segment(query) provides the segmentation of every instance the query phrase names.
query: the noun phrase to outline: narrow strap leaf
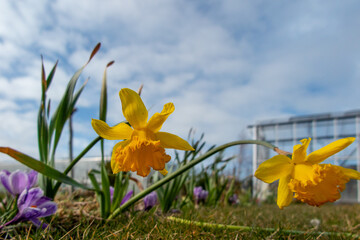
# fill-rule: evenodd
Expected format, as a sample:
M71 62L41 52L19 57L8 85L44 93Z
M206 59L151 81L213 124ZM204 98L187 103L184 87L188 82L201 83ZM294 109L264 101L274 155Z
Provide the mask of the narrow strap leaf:
M21 163L38 172L48 177L67 184L71 185L75 187L79 187L84 189L93 190L67 176L55 169L27 155L8 147L0 147L0 152L1 152L10 156Z
M87 63L89 63L91 60L96 54L99 50L101 46L101 45L100 41L95 47L92 52Z

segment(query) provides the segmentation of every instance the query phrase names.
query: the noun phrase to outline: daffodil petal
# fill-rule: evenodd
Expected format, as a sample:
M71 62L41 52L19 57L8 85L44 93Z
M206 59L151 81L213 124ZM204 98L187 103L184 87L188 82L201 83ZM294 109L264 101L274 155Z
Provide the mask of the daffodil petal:
M255 177L267 183L271 183L279 179L288 175L292 172L293 168L293 166L291 163L291 159L286 156L282 155L277 155L265 161L266 162L261 163L255 173Z
M115 152L118 147L122 147L123 148L131 142L130 138L129 140L127 140L119 142L113 147L111 161L111 167L114 174L118 173L119 171L120 173L120 167L119 167L117 162L116 161L115 156Z
M174 104L172 103L169 103L165 104L161 113L155 113L151 118L148 123L147 128L153 132L157 132L161 129L162 125L166 120L171 113L175 110Z
M120 90L119 94L122 104L122 110L125 117L129 122L131 126L135 129L140 129L145 127L147 122L148 116L148 112L143 102L138 94L134 91L130 89L126 88Z
M323 161L329 157L344 149L350 145L351 143L355 141L355 137L350 137L346 138L340 139L329 144L322 148L311 153L307 156L307 162L312 163L310 164L315 164L319 163Z
M293 178L303 182L312 181L314 181L314 165L308 163L306 164L296 164L295 166L292 174Z
M164 176L166 176L168 172L166 169L161 170L159 172Z
M97 134L103 138L110 140L117 140L128 139L130 138L133 131L133 130L129 125L125 123L121 123L111 127L106 123L103 121L95 119L94 120L93 118L91 123L93 128Z
M282 209L287 206L289 206L292 201L293 197L293 193L288 186L289 181L290 183L291 175L286 176L281 178L280 179L278 187L277 204L280 209Z
M181 138L173 134L172 134L165 132L158 132L156 133L155 134L155 138L158 140L160 140L161 146L165 148L170 148L174 149L183 150L193 151L194 149L188 142Z
M292 161L295 163L301 163L305 161L306 159L307 152L306 151L311 141L311 138L307 139L303 139L299 142L301 142L301 144L295 145L293 148Z
M345 168L340 166L336 166L341 169L344 174L348 177L352 179L355 179L360 180L360 172L357 171L353 169Z

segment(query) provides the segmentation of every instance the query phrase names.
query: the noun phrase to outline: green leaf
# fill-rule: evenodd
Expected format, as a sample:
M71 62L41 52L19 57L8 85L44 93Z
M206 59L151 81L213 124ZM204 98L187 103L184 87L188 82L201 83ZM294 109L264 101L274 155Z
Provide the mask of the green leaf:
M55 133L54 141L51 158L52 164L53 164L56 149L64 126L67 120L72 113L79 96L84 86L74 95L74 90L77 82L83 70L99 50L101 45L102 44L98 43L92 52L86 64L83 66L73 75L68 84L64 94L50 122L49 131L49 135L51 139L54 133Z
M123 172L119 172L121 173L116 174L115 181L114 192L113 201L111 207L111 212L120 207L120 204L122 200L126 194L129 184L129 174L126 174L126 176L124 179L123 174L124 176Z
M21 163L38 172L52 179L77 187L85 189L92 190L84 185L67 176L55 169L27 155L17 151L11 148L5 147L0 147L0 152L1 152L10 156Z
M109 216L110 212L111 201L110 196L110 184L107 172L104 164L101 164L101 175L102 191L104 194L104 215L101 217L105 218Z
M92 184L96 191L97 198L100 205L100 210L101 216L104 216L105 214L105 201L104 192L101 190L100 185L99 185L95 176L95 173L99 173L97 172L99 171L92 169L88 174L90 180Z
M46 80L46 90L48 89L53 79L58 63L58 59L55 64L49 74Z
M46 93L49 86L54 75L57 66L57 62L56 62L51 71L49 76L46 78L45 70L43 62L43 58L41 57L42 64L41 67L41 78L42 94L38 115L38 125L37 123L38 131L38 144L40 159L42 162L47 163L48 158L49 146L50 145L49 141L48 126L47 117L49 113L50 103L49 101L48 106L47 108L46 103Z
M115 61L112 61L108 63L104 71L102 83L101 93L100 100L99 119L103 121L106 121L107 107L107 68L111 66L114 62Z

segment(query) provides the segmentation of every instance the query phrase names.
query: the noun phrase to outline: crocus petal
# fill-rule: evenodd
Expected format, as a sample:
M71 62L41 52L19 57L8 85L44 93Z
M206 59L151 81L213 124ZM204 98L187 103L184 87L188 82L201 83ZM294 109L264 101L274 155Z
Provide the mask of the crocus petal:
M145 210L149 210L150 209L154 206L156 205L158 197L157 198L157 193L155 192L151 192L151 193L145 196L144 199Z
M278 205L280 209L282 209L290 204L293 198L293 192L289 189L288 184L291 178L291 175L286 176L281 178L280 179L278 187L277 204Z
M51 201L47 202L37 206L38 208L42 210L40 217L45 217L49 216L53 214L57 211L57 204L54 202Z
M115 145L113 148L112 152L111 163L111 167L114 174L118 173L119 172L120 172L118 164L115 158L115 152L118 147L122 147L123 148L131 142L131 140L124 140L126 141L122 141L116 144Z
M36 203L44 196L44 192L43 191L40 187L35 187L37 188L33 188L28 191L28 199L32 202L36 202Z
M43 196L43 192L41 188L37 187L38 188L33 188L29 190L25 189L19 196L17 204L20 211L21 211L24 209L33 205L36 205L37 201Z
M10 176L10 172L6 170L2 170L1 172L0 170L0 180L3 185L8 192L13 195L16 195L13 191L11 186L9 176Z
M129 122L131 126L135 129L141 129L145 127L147 122L148 116L148 112L143 102L138 94L134 91L130 89L126 88L123 88L119 93L122 104L122 107L123 113L125 117Z
M336 167L340 168L343 173L348 177L352 179L355 179L360 180L360 172L357 171L353 169L346 168L339 166Z
M35 184L36 185L38 177L38 172L34 170L30 170L30 172L28 174L29 184L28 188L32 188Z
M36 218L40 217L42 214L42 210L38 208L34 207L28 207L24 209L21 212L21 217L24 219L30 220Z
M111 202L113 201L114 191L114 187L110 186L109 190L110 194L110 198Z
M47 202L52 201L52 199L45 196L41 196L36 202L34 205L38 206L42 205L42 204Z
M169 148L181 150L193 151L194 149L188 142L181 138L173 134L172 134L165 132L158 132L154 134L156 135L154 136L158 139L156 140L160 140L161 146L165 148Z
M34 219L29 219L35 226L39 228L41 226L42 226L42 230L43 229L47 228L48 224L44 223L38 219L36 218L32 218Z
M200 186L196 187L194 187L193 192L194 197L198 199L201 193L201 191L203 191L202 187Z
M121 123L111 127L106 123L103 121L95 119L94 120L93 118L91 123L93 128L97 134L103 138L110 140L117 140L128 139L130 138L133 131L133 130L129 125L125 123Z
M28 207L23 205L25 204L28 194L28 190L26 188L19 196L18 200L17 201L17 205L20 210L26 208L24 207Z
M356 139L353 137L350 137L346 138L340 139L329 144L324 147L309 154L306 161L312 164L316 164L319 163L323 161L329 157L344 149L352 143Z
M20 194L23 190L28 188L29 184L29 182L28 175L24 172L18 170L9 175L9 180L11 187L11 188L14 194L16 195Z
M155 113L150 119L148 123L147 128L153 132L158 132L161 128L163 124L171 113L175 110L173 103L169 103L165 104L161 113Z
M255 173L255 177L267 183L272 183L272 182L288 175L292 172L293 168L293 166L291 163L291 159L286 156L282 155L277 155L267 160L260 164L258 168Z
M299 142L301 142L301 144L296 145L293 147L293 151L292 158L293 163L301 163L305 161L307 153L306 152L307 148L311 141L311 138L307 139L303 139Z
M120 204L121 205L122 205L130 199L133 194L133 191L129 191L123 198Z

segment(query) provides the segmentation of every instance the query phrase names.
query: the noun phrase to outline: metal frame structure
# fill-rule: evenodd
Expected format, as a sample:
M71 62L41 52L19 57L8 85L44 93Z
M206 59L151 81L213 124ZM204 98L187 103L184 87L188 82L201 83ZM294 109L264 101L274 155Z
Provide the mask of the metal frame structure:
M312 140L307 152L311 152L324 146L337 139L348 137L356 137L357 141L344 150L326 160L325 163L331 163L360 171L360 110L355 110L339 113L331 113L292 117L285 119L277 119L265 121L260 121L253 125L248 126L251 131L253 140L263 140L271 143L283 150L291 152L294 145L298 144L301 139L310 137ZM360 203L360 181L351 180L347 185L347 189L342 194L341 202ZM253 173L261 163L276 154L261 146L253 145L252 152ZM253 181L253 193L265 197L266 193L267 185L258 180L254 176Z

